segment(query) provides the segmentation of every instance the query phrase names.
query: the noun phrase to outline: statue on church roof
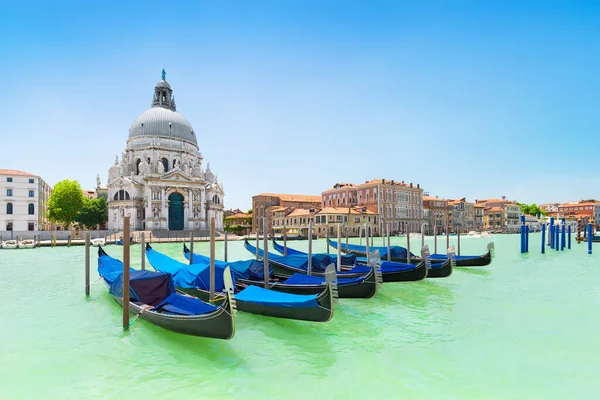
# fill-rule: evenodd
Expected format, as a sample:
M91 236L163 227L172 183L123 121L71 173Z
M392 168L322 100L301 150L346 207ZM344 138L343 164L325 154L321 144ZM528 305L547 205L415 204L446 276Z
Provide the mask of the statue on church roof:
M101 180L99 174L97 174L96 181L97 188L101 186Z
M162 80L166 80L166 73L164 67L162 70Z

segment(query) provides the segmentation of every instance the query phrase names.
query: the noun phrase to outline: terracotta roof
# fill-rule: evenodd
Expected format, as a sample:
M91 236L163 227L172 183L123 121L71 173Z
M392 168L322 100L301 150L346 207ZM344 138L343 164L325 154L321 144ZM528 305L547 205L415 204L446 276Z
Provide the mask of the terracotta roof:
M259 197L263 196L267 197L277 197L284 201L307 202L312 202L321 203L322 200L320 196L305 195L287 194L263 193L252 197Z
M447 199L440 198L431 196L423 196L423 200L426 201L447 201Z
M236 213L234 214L229 216L224 219L234 219L245 218L249 218L253 215L245 213L244 213Z
M309 216L310 214L310 210L300 208L296 208L289 214L286 217L306 216Z
M25 172L17 170L4 169L0 169L0 175L4 175L23 176L37 176L26 172Z
M475 206L473 207L480 208L485 208L485 205L481 204L475 204Z
M504 212L505 210L503 208L499 207L492 207L485 210L486 211L490 211L495 212L500 211Z
M275 206L273 207L269 207L267 208L268 212L275 212L284 211L288 209L288 207L279 206Z
M558 205L558 207L566 207L585 206L594 206L597 204L594 202L576 202L574 203L566 203Z

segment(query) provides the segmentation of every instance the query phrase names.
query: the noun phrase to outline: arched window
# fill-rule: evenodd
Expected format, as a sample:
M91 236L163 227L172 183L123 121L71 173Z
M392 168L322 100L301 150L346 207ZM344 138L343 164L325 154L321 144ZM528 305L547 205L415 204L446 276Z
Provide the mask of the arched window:
M9 214L13 214L13 204L11 203L7 203L6 208L6 212L7 216Z
M130 196L128 192L124 190L118 190L120 191L116 192L113 198L115 200L130 200Z
M139 159L137 159L136 164L136 175L139 175L140 171L139 170L139 166L141 162L141 160Z
M30 215L34 215L35 213L35 207L33 203L30 203L28 206L28 214Z
M161 160L163 164L165 174L167 171L168 173L169 164L167 158L162 158L162 160Z
M172 168L175 168L176 162L175 158L174 160L173 158L173 164Z

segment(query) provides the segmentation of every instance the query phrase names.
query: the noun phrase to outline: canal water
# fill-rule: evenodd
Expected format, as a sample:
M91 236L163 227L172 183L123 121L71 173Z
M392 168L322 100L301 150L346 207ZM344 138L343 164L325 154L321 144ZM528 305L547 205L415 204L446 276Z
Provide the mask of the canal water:
M84 297L84 247L41 248L30 250L0 250L1 293L0 322L0 399L109 399L113 398L216 399L555 399L595 399L600 391L600 345L597 338L600 331L600 268L598 255L588 255L584 244L573 245L574 249L540 255L539 234L531 236L530 254L519 255L519 235L495 235L496 256L489 267L456 270L450 278L401 283L386 283L374 299L340 299L330 323L315 323L276 319L237 312L235 337L229 341L190 337L166 331L139 319L124 333L121 328L121 309L109 295L102 282L93 283L89 300ZM482 254L491 239L462 237L461 254ZM229 242L229 260L251 258L240 242ZM156 249L184 261L181 244L155 244ZM107 253L122 258L122 246L106 246ZM132 264L140 266L140 246L133 246ZM327 250L324 239L314 241L314 252ZM195 243L195 251L208 254L208 243ZM294 241L289 246L307 250L307 242ZM92 257L92 281L97 280L96 257ZM393 238L392 242L405 246L405 238ZM411 240L413 252L420 244L420 239ZM223 243L217 243L217 254L223 255ZM443 236L439 241L440 249L446 245ZM433 251L433 239L426 239Z

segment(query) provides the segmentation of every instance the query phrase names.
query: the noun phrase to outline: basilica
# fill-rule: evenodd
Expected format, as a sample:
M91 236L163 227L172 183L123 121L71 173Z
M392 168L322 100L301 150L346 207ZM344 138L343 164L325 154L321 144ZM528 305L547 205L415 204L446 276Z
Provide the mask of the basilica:
M203 157L199 150L196 135L190 123L177 111L172 88L165 78L165 70L155 88L151 108L141 113L130 127L126 148L119 161L117 156L108 176L108 228L114 230L123 229L124 216L130 216L131 230L202 230L210 227L210 219L214 216L216 229L223 229L223 187L211 170L209 163L203 169Z

